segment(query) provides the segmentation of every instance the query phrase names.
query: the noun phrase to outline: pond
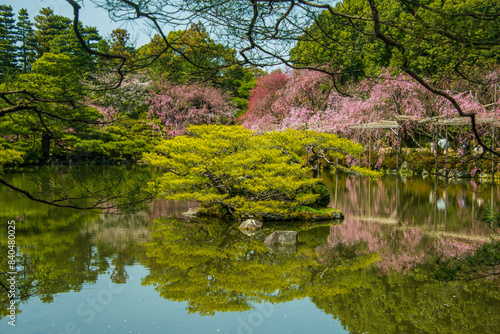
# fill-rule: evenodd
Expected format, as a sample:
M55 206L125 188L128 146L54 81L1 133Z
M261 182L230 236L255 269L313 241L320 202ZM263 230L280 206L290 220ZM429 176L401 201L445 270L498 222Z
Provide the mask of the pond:
M14 324L9 317L9 299L4 289L0 299L1 333L264 333L500 333L500 285L497 277L447 281L435 277L426 264L430 258L446 258L463 255L491 239L492 230L478 218L493 208L498 210L499 187L469 181L446 184L428 179L404 179L392 176L374 182L338 173L325 173L323 177L331 192L331 206L341 209L346 217L342 223L267 224L261 232L243 234L237 227L239 223L210 220L188 221L181 214L197 203L158 201L150 204L146 210L133 215L110 215L51 207L21 198L3 188L0 193L2 227L0 235L0 280L5 286L14 283L18 297ZM262 242L273 230L298 230L298 243L296 247L268 249ZM8 221L15 221L16 262L15 281L8 281ZM17 185L27 182L26 175L20 172L3 175Z

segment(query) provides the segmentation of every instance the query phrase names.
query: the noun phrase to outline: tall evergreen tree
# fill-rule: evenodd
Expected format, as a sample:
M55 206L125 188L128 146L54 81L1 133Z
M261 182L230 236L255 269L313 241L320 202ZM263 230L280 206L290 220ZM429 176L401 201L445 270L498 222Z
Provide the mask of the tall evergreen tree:
M49 44L49 52L57 54L65 54L71 57L73 65L83 70L92 70L95 63L94 57L86 52L80 44L72 28L68 28L67 30L63 31L52 39ZM96 49L97 47L97 42L101 39L96 28L94 27L85 27L80 24L79 30L86 44L89 48Z
M33 23L30 21L28 13L26 9L21 9L18 14L18 20L16 24L19 44L18 49L18 63L23 73L26 73L30 71L32 65L35 60L35 43L33 27Z
M54 15L53 9L47 8L42 8L39 13L34 19L36 28L34 35L36 42L36 48L37 58L40 58L45 53L51 51L51 44L54 39L62 34L66 35L71 27L72 21L68 18L58 15Z
M71 57L74 66L78 67L83 70L85 69L90 70L94 63L94 58L86 52L80 44L76 36L72 26L72 21L64 16L54 15L52 9L48 8L43 8L39 15L35 16L35 25L36 29L34 32L36 54L38 59L48 52L56 54L65 54ZM80 24L79 30L88 47L96 49L101 38L96 28L92 27L87 27Z
M9 69L16 69L17 65L16 58L16 46L17 40L15 23L14 14L11 6L4 5L0 5L0 72L3 76Z

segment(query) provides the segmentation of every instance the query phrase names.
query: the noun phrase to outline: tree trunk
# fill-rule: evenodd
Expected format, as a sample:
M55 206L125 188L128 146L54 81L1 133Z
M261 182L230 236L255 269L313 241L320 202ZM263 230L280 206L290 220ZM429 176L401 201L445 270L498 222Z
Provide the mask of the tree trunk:
M42 137L41 148L43 161L45 162L49 159L50 155L50 146L52 137L47 133L43 133Z

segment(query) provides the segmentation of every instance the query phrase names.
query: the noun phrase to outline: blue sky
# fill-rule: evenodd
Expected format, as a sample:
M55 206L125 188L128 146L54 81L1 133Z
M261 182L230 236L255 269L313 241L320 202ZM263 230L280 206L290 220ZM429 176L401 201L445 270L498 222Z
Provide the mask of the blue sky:
M85 1L84 5L80 11L80 20L84 25L96 27L102 36L109 36L112 30L118 28L126 29L129 32L137 47L149 42L150 38L147 30L139 24L135 24L119 22L112 22L107 12L94 6L90 1ZM14 12L17 14L21 8L27 8L31 21L39 13L40 9L47 7L51 8L56 15L61 15L73 19L73 8L64 0L2 0L3 4L12 6Z

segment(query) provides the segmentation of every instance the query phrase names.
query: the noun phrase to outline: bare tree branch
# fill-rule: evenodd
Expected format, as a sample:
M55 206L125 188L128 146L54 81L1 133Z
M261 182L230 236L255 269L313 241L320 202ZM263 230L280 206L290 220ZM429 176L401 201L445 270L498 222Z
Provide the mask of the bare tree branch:
M84 39L79 30L79 12L81 8L74 0L66 0L73 8L74 17L73 22L73 29L78 40L80 44L84 49L84 50L90 54L109 59L117 59L121 61L117 69L117 73L119 74L119 78L118 82L114 86L114 88L119 87L124 79L124 75L122 71L127 59L124 56L118 55L105 54L91 49L85 42Z

